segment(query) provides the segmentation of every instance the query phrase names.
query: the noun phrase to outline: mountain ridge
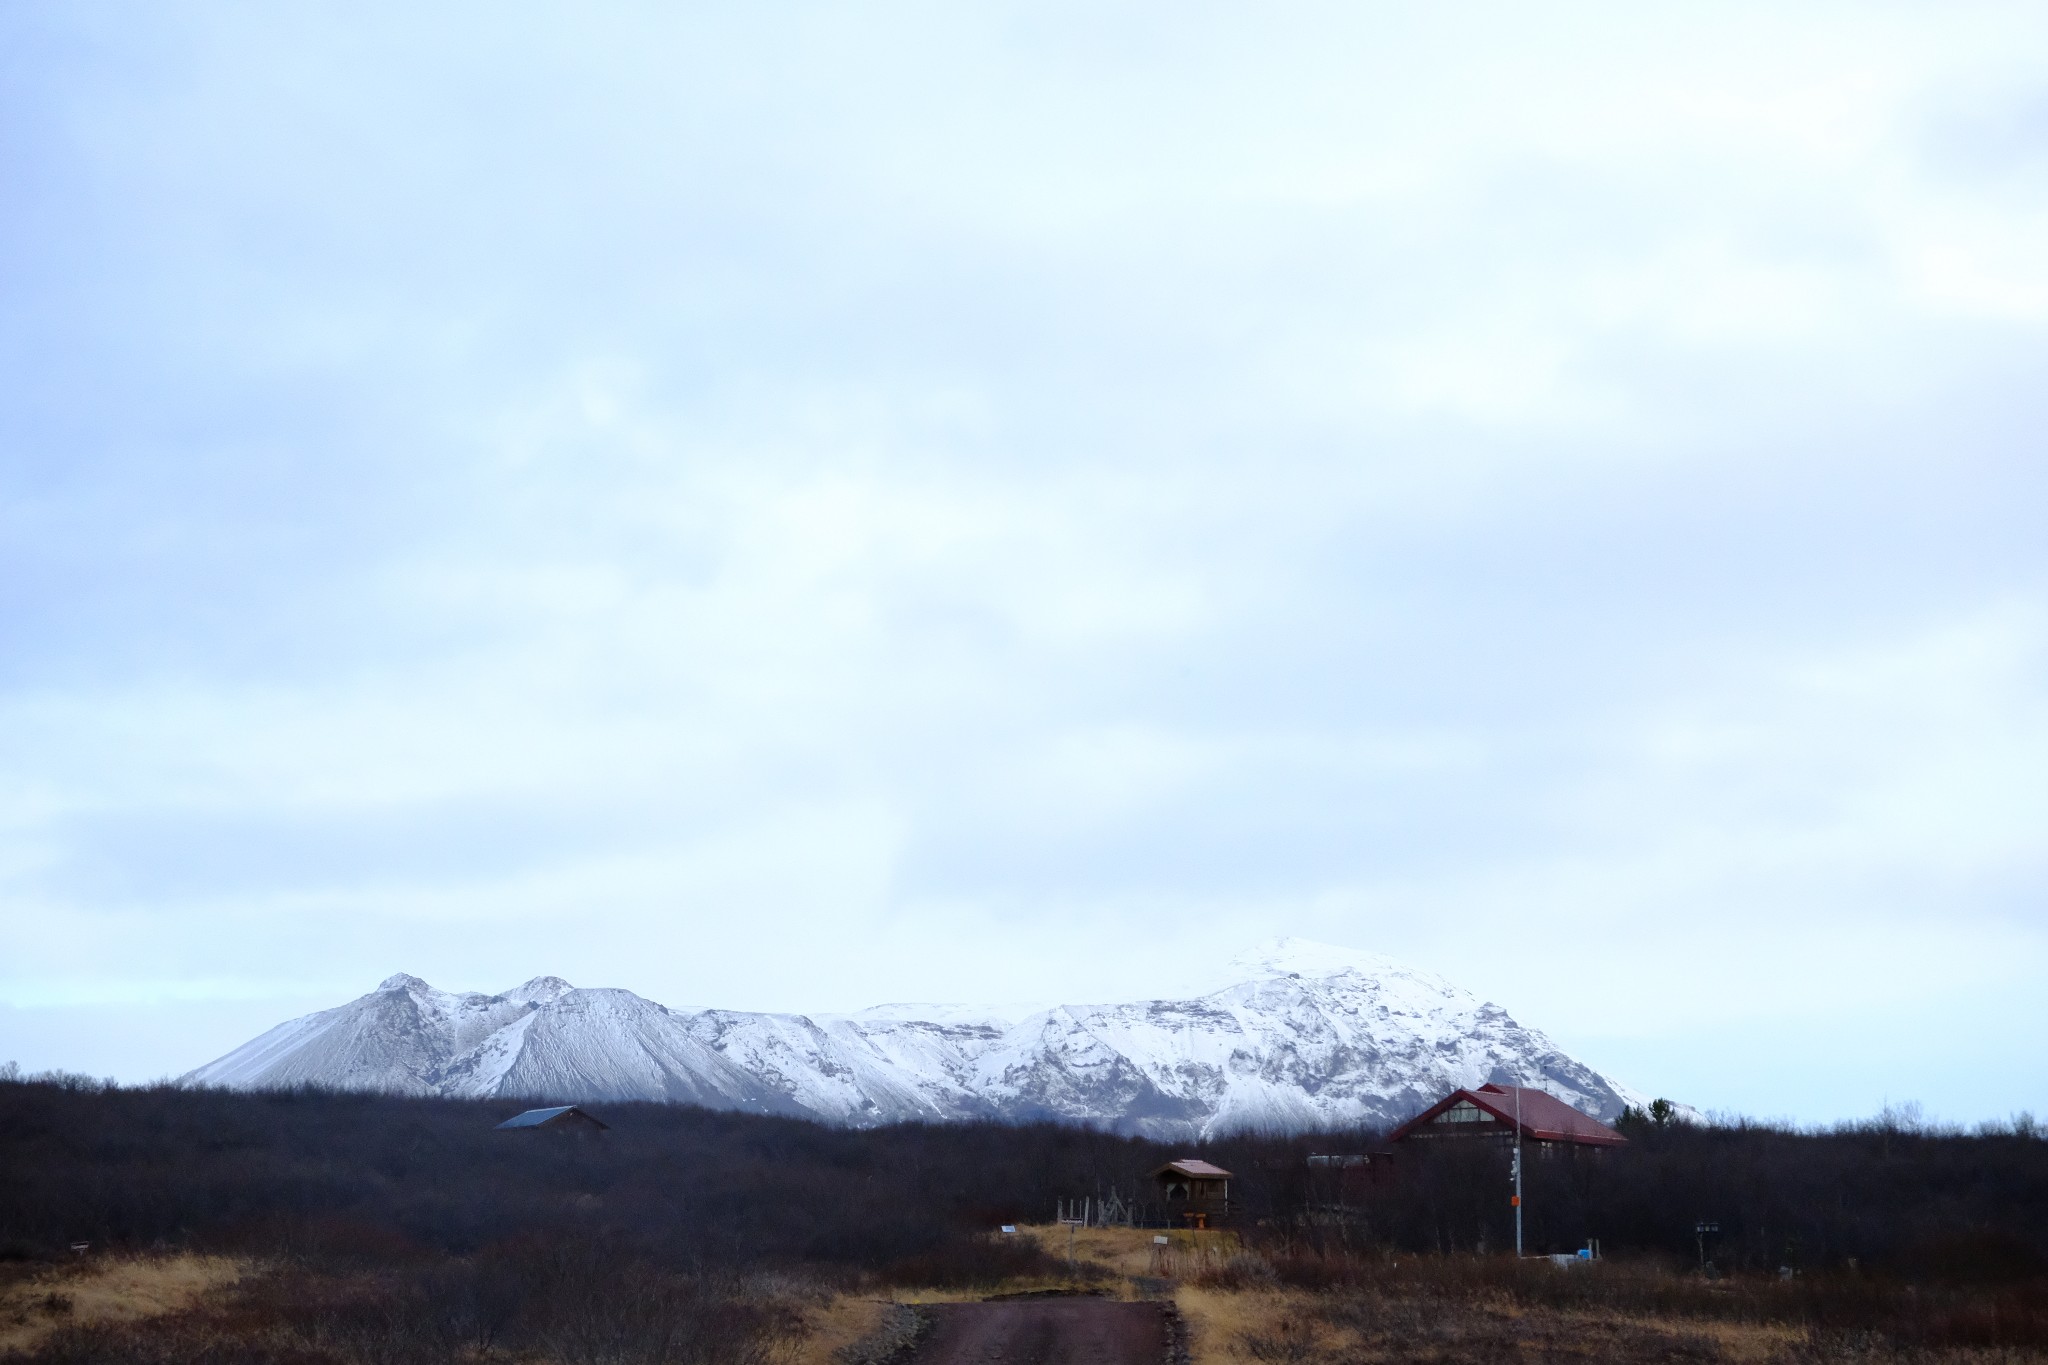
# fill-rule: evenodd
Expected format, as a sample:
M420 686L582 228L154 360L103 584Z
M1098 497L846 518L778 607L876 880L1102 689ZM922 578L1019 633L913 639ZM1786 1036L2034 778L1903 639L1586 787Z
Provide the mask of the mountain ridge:
M1292 1130L1395 1123L1454 1087L1494 1081L1534 1085L1605 1121L1647 1097L1567 1055L1544 1035L1438 975L1373 954L1298 939L1273 939L1231 960L1232 982L1189 999L1052 1005L1010 1020L1005 1010L969 1005L881 1005L851 1014L779 1014L714 1008L675 1010L621 988L578 988L559 977L539 976L499 994L440 992L420 978L398 972L359 1000L284 1023L184 1077L181 1083L255 1089L302 1084L403 1093L592 1102L645 1099L804 1117L859 1127L898 1121L1064 1120L1163 1138L1197 1138L1240 1129Z

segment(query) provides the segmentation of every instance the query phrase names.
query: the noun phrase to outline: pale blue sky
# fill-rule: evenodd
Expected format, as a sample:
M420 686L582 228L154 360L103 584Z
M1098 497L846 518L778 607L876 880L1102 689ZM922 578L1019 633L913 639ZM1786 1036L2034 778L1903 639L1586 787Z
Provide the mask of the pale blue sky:
M1824 1121L1911 1099L1962 1120L2048 1104L2048 535L2048 15L2038 6L1524 6L458 7L155 5L7 9L0 41L0 1057L139 1078L194 1066L282 1016L356 996L393 971L489 990L547 971L680 1004L836 1010L887 999L1111 998L1172 993L1255 939L1284 932L1390 953L1466 983L1630 1083L1710 1108Z

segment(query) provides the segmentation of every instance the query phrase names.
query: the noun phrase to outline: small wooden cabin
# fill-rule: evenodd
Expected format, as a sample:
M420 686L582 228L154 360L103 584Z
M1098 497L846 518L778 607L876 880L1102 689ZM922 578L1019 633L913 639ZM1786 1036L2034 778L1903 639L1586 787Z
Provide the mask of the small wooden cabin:
M1154 1173L1169 1222L1191 1228L1206 1228L1222 1224L1229 1216L1229 1183L1233 1173L1207 1162L1193 1158L1184 1158L1164 1165Z
M544 1130L592 1136L608 1130L608 1125L575 1106L556 1106L525 1111L497 1125L495 1130Z
M1534 1144L1540 1153L1574 1149L1603 1149L1627 1145L1626 1137L1542 1090L1486 1084L1474 1089L1457 1089L1396 1129L1388 1138L1391 1143L1449 1140L1489 1140L1504 1144L1514 1142L1518 1129L1524 1145Z

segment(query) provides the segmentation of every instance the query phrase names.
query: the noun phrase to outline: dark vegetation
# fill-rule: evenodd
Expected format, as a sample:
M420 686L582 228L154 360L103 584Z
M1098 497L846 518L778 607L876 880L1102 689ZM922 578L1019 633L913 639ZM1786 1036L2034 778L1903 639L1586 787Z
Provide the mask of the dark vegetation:
M1112 1190L1144 1193L1149 1170L1192 1149L1057 1125L898 1126L867 1131L653 1104L597 1105L612 1131L592 1138L492 1129L522 1105L314 1092L243 1094L44 1080L0 1083L0 1261L33 1268L89 1241L98 1252L182 1249L247 1255L275 1268L228 1300L143 1333L67 1326L46 1338L32 1360L403 1362L524 1354L556 1359L751 1365L787 1325L787 1285L989 1287L1064 1270L1028 1240L990 1236L997 1224L1046 1221L1056 1200ZM1396 1315L1449 1293L1621 1294L1637 1306L1746 1303L1758 1293L1802 1321L1910 1340L2048 1345L2048 1141L2024 1126L1966 1136L1886 1121L1828 1133L1651 1122L1634 1120L1625 1151L1528 1160L1526 1232L1530 1251L1567 1251L1597 1237L1609 1259L1633 1259L1639 1270L1578 1277L1478 1256L1513 1248L1505 1160L1497 1150L1456 1144L1403 1154L1337 1181L1306 1166L1309 1152L1378 1150L1374 1135L1231 1139L1200 1150L1230 1170L1251 1255L1228 1275L1329 1292L1343 1313ZM1702 1248L1693 1229L1703 1219L1721 1228Z
M346 1259L294 1258L244 1282L225 1300L143 1324L69 1326L47 1337L27 1359L47 1365L393 1365L535 1357L577 1365L644 1362L666 1365L767 1365L790 1317L787 1305L730 1276L664 1270L600 1238L552 1243L523 1239L471 1257L410 1256L373 1268Z
M839 1130L804 1121L647 1103L594 1106L611 1130L589 1138L549 1131L493 1131L523 1104L307 1091L268 1093L16 1083L0 1087L0 1255L51 1255L80 1240L108 1249L180 1248L337 1258L372 1266L430 1253L469 1256L517 1239L605 1240L657 1264L682 1270L803 1268L843 1279L894 1278L905 1261L960 1284L995 1281L1028 1269L1029 1248L987 1237L1000 1223L1044 1220L1057 1199L1156 1165L1164 1148L1072 1126L903 1126L871 1131Z
M1308 1365L1331 1358L1376 1359L1381 1351L1402 1359L1459 1361L1558 1356L1573 1359L1721 1361L1729 1354L1712 1327L1759 1328L1767 1340L1735 1355L1769 1361L1924 1359L1929 1351L2030 1352L1996 1358L2038 1360L2048 1349L2048 1282L2030 1280L1916 1282L1845 1267L1792 1276L1684 1274L1653 1258L1616 1259L1561 1272L1546 1261L1493 1257L1314 1251L1272 1246L1226 1260L1198 1274L1194 1282L1218 1289L1280 1288L1310 1291L1307 1298L1247 1335L1245 1352L1256 1361ZM1332 1352L1330 1339L1340 1332L1351 1338L1349 1351Z
M1526 1152L1524 1242L1529 1252L1569 1252L1596 1238L1606 1254L1656 1254L1676 1264L1708 1262L1719 1272L1770 1272L1859 1267L1916 1280L1957 1279L1988 1284L2048 1274L2048 1143L2027 1124L1966 1135L1879 1121L1816 1134L1763 1126L1623 1125L1632 1142L1625 1150ZM1483 1144L1448 1142L1429 1152L1400 1152L1389 1179L1333 1196L1358 1208L1361 1216L1316 1226L1313 1219L1291 1219L1298 1237L1313 1245L1374 1243L1411 1251L1476 1252L1511 1250L1514 1243L1506 1155ZM1334 1198L1318 1189L1304 1162L1281 1162L1265 1200L1275 1213ZM1702 1237L1694 1230L1703 1221L1719 1229Z

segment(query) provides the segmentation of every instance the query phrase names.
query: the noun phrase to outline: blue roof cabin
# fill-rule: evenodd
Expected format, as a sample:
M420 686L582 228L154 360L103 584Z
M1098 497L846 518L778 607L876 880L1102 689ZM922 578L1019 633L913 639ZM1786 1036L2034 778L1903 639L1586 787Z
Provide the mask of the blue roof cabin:
M543 1129L553 1131L568 1131L591 1135L607 1130L609 1126L575 1106L556 1106L525 1111L497 1125L495 1130Z

